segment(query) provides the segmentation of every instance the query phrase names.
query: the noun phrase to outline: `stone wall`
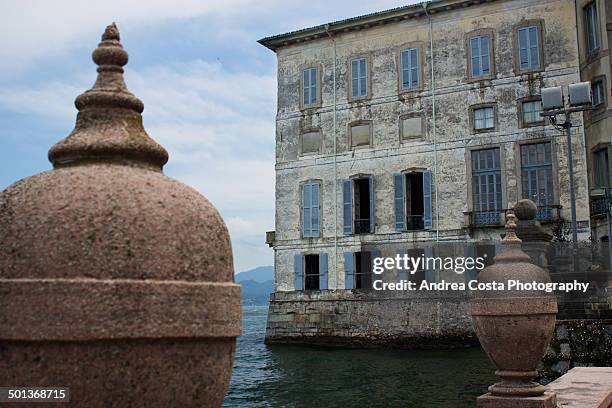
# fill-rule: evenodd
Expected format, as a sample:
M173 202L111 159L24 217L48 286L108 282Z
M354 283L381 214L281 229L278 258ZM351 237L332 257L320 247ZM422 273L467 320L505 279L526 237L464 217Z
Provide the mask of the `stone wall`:
M458 292L437 292L398 294L385 292L340 290L341 291L277 292L272 294L269 309L266 337L266 344L283 343L292 343L350 347L373 347L386 345L404 348L418 348L459 347L478 344L472 327L467 294Z
M574 367L608 367L612 365L612 320L558 320L555 333L539 368L539 373L542 380L549 381L556 379Z

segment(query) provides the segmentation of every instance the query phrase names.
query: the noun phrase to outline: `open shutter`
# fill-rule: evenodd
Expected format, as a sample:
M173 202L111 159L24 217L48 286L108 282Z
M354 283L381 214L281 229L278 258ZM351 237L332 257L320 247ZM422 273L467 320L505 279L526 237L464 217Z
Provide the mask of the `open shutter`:
M432 177L430 171L425 171L422 173L423 179L423 198L424 212L423 216L424 222L424 229L432 229Z
M405 175L397 172L394 176L394 196L395 218L395 227L396 231L404 231L405 229L406 214L405 207Z
M348 235L353 233L353 218L352 199L353 195L352 191L353 189L353 185L352 180L344 180L343 183L343 233Z
M354 256L353 252L344 252L344 260L345 282L345 289L354 289L355 285L355 273Z
M436 273L433 260L429 262L429 267L425 267L425 279L428 283L432 283L436 281ZM434 257L434 248L432 247L427 247L425 248L424 249L424 255L425 259Z
M319 253L319 289L328 289L328 257L327 253Z
M303 290L303 281L304 283L303 274L303 257L300 253L300 255L295 255L294 258L295 283L294 284L295 290Z
M375 231L375 195L374 182L374 178L373 176L369 176L369 192L370 204L369 202L370 210L370 233L374 233Z

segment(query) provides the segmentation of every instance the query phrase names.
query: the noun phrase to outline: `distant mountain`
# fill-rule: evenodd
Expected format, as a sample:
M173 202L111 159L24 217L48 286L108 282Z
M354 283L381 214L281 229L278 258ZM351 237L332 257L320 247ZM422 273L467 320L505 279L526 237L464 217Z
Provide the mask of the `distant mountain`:
M244 305L267 305L269 300L270 293L274 291L274 281L271 280L261 283L250 280L247 280L239 282L242 288L242 297Z
M242 289L242 297L244 305L268 305L270 293L274 291L274 270L273 266L262 266L235 275L235 281L241 285Z
M235 282L240 283L243 281L250 280L261 283L272 280L274 280L274 266L262 266L243 272L239 273L235 275Z

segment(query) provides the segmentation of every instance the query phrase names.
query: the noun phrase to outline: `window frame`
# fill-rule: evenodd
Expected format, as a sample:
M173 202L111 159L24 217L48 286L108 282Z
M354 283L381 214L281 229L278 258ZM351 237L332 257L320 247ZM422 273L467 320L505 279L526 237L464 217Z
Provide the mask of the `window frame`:
M299 138L298 155L301 157L317 155L322 154L323 137L321 128L305 128L300 131ZM317 152L303 152L303 136L310 133L319 133L319 146Z
M472 155L476 151L498 148L500 152L501 182L501 206L499 224L494 225L495 228L503 225L501 214L508 207L507 184L506 180L507 176L506 157L506 151L503 144L496 143L492 143L466 148L465 154L467 189L467 214L474 214L473 189ZM465 218L465 225L471 228L478 228L487 227L487 225L483 225L471 224L468 222L469 218Z
M368 100L372 98L372 70L371 63L372 59L369 53L367 54L360 54L354 55L348 58L348 63L346 75L347 89L347 100L350 102L354 102L364 100ZM364 58L366 62L366 86L367 90L366 95L362 96L353 96L352 73L352 62L355 60L359 60Z
M425 73L424 66L425 58L423 50L424 48L422 42L413 42L409 43L406 43L396 49L397 78L398 94L400 94L423 91L424 87L424 71ZM418 63L418 67L417 71L419 76L419 82L417 86L412 88L403 88L403 69L401 59L402 52L409 49L417 49Z
M546 124L544 116L543 118L541 115L539 120L532 122L526 122L524 119L524 111L523 104L533 102L541 102L541 95L532 95L522 98L518 99L517 104L517 108L519 128L527 128L543 126Z
M540 208L539 202L532 199L532 197L528 197L524 187L524 172L536 171L550 168L550 180L546 180L550 182L550 189L549 193L550 199L550 203L543 204L551 208L558 204L556 165L555 166L556 159L555 150L552 140L537 139L539 140L529 140L519 143L518 148L518 166L520 170L518 174L520 175L518 184L520 184L519 193L519 197L523 198L527 198L533 201ZM548 144L550 151L550 162L528 163L528 164L523 161L523 149L528 146L535 145L544 145ZM543 218L539 217L536 219L543 220L548 220L552 219L552 213L551 216ZM536 175L536 185L539 181ZM539 209L537 214L540 214Z
M527 20L515 25L513 28L513 50L514 70L516 75L535 72L540 72L545 70L546 62L544 50L544 45L545 31L544 20L540 19L530 19L532 20ZM537 29L537 35L539 58L539 63L537 67L521 68L520 59L520 54L519 31L526 28L535 26Z
M300 110L306 110L311 109L318 108L322 106L322 94L321 90L322 78L322 73L323 69L321 64L304 64L300 66L299 76L299 102ZM313 68L317 70L316 77L316 100L314 103L306 104L304 102L304 70L314 69Z
M348 146L349 150L369 148L373 146L373 120L357 120L348 123ZM365 145L353 146L352 132L352 128L356 126L361 126L364 125L369 125L369 144Z
M601 49L601 37L599 17L599 11L597 6L597 2L594 0L585 4L582 9L583 13L583 20L584 30L583 30L585 45L586 52L589 56L597 54ZM590 29L592 29L594 35L593 37L597 43L595 47L591 48L590 33ZM588 9L594 8L594 21L589 21Z
M498 130L498 119L497 104L493 102L491 103L486 103L478 104L470 106L469 121L472 134L495 132ZM478 129L476 127L476 121L475 114L478 109L493 108L493 127L484 128Z
M591 90L593 97L593 106L594 110L598 110L607 106L607 89L606 80L605 76L598 76L593 79L591 86ZM593 91L596 85L597 84L601 84L602 96L601 102L595 106L594 99L595 94Z
M474 82L493 79L495 76L495 43L494 30L490 28L483 28L485 29L480 29L469 32L465 35L464 44L466 55L466 63L467 67L466 76L469 82ZM471 42L472 38L485 36L486 34L489 38L489 73L484 75L474 76L472 70Z
M596 160L597 155L601 152L607 154L607 161L604 165L603 169L607 173L608 177L608 187L612 187L612 149L610 144L600 143L591 149L592 167L592 188L598 188L605 187L597 184L598 180L597 181L596 176L598 179L597 170L599 170L595 168L597 159ZM606 163L607 164L607 169L605 168Z
M322 224L322 188L323 184L322 180L318 179L310 179L301 182L299 189L299 198L300 228L300 232L301 238L305 239L318 238L322 238L323 235L322 230L323 225ZM319 195L318 200L319 222L318 235L306 235L304 212L304 189L306 185L314 185L318 185L318 189Z
M426 132L425 129L426 124L425 119L422 113L416 112L408 113L400 115L398 119L398 126L400 143L408 142L413 141L424 141ZM406 119L413 119L415 118L419 118L421 122L421 134L418 138L413 136L409 137L404 136L402 122Z
M505 207L504 204L504 180L503 163L502 146L479 146L471 150L470 151L470 160L468 164L470 171L470 177L469 181L470 187L470 195L469 200L471 204L472 218L472 224L476 226L487 226L494 225L496 226L501 224L501 214ZM475 209L475 200L474 177L479 176L497 175L499 171L499 184L500 192L495 191L495 201L498 207L494 210L478 211L482 213L496 213L498 217L497 223L476 223L474 222L476 210ZM473 161L476 152L488 151L490 150L497 150L499 153L499 169L491 169L479 171L475 171ZM499 202L497 202L497 194L499 193ZM494 178L495 187L498 184ZM482 196L481 192L478 196ZM487 207L489 203L487 200Z

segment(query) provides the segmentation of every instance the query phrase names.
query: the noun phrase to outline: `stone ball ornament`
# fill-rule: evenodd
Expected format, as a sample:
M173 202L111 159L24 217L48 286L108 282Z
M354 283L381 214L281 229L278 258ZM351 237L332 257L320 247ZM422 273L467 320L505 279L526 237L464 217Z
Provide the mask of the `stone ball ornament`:
M471 313L476 333L483 348L497 369L496 374L502 380L489 388L489 393L478 398L478 407L509 407L554 406L554 395L544 395L546 388L532 381L537 374L537 366L553 336L557 311L557 303L554 293L541 290L509 290L506 285L504 290L490 290L478 291L471 295ZM508 280L518 280L522 282L551 283L550 278L546 270L532 263L531 259L521 248L521 241L516 235L516 216L510 213L507 217L506 236L502 242L501 251L495 258L493 264L483 269L478 276L478 283L502 282L505 286Z
M537 206L532 200L528 199L522 199L517 202L513 208L513 212L519 220L531 220L536 218L537 212Z
M129 56L122 46L116 24L107 27L93 56L99 74L93 87L75 99L78 114L73 132L51 148L48 155L54 169L16 182L0 193L0 386L69 387L71 407L220 407L231 377L236 339L241 333L241 288L235 283L230 238L223 220L212 204L195 190L162 174L169 153L146 134L142 121L143 103L127 89L122 73Z

